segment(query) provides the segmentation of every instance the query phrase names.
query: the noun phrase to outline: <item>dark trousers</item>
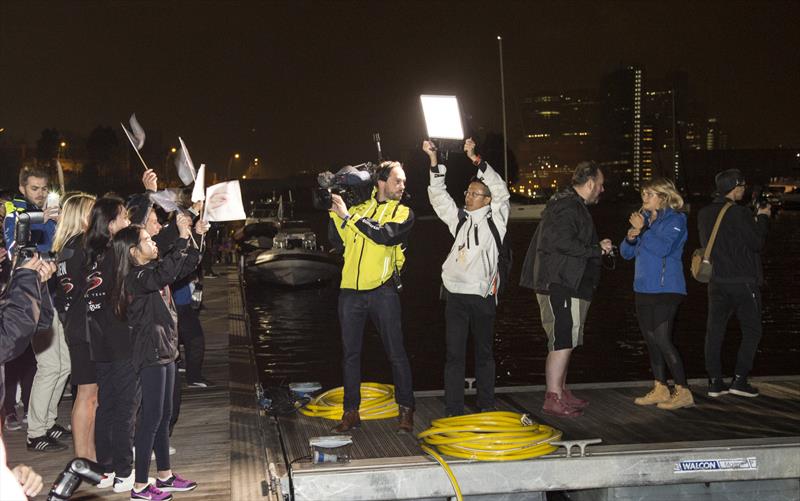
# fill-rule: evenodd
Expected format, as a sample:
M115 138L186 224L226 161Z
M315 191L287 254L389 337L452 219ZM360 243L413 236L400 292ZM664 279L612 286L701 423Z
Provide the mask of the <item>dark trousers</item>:
M679 294L644 294L636 293L636 312L640 328L647 344L651 367L655 379L664 384L667 384L667 367L671 373L675 383L685 387L687 383L684 366L677 348L673 342L673 332L674 320L683 296Z
M705 344L705 359L707 374L712 378L722 378L721 350L728 321L734 312L739 321L742 332L742 338L738 351L735 369L735 374L746 378L750 373L762 333L761 312L762 303L761 292L757 286L744 283L733 284L721 283L708 283L708 309L707 328Z
M130 359L126 359L110 362L96 362L96 368L98 391L98 403L95 422L95 443L98 463L104 468L104 472L115 472L117 477L127 477L131 473L133 457L132 453L134 426L141 396L138 379Z
M201 323L199 319L199 312L190 305L177 305L179 341L184 345L185 355L186 379L188 383L200 381L203 379L202 374L202 366L204 358L205 348L205 341L204 334Z
M475 295L448 293L445 311L446 323L445 405L446 415L460 415L464 413L464 387L466 350L469 333L473 335L475 363L475 375L477 382L477 404L480 409L489 409L495 406L494 392L495 374L495 362L493 354L494 324L496 307L495 298L491 296L485 298Z
M6 398L0 397L2 401L2 414L6 416L15 412L17 384L21 385L21 400L24 407L24 413L28 411L31 389L34 377L36 373L37 365L36 359L31 345L29 344L26 350L18 357L6 363L4 367Z
M358 291L347 289L342 289L339 296L338 311L342 332L343 356L344 410L356 410L360 407L361 361L362 343L366 321L368 316L377 328L392 368L396 402L403 406L413 408L414 404L411 369L403 343L403 337L401 323L401 308L399 295L392 285L386 284L370 291Z
M172 409L173 388L176 370L175 362L164 365L152 366L142 368L139 374L142 394L141 410L135 433L135 444L137 452L135 460L135 483L147 483L151 459L151 451L155 452L157 469L161 471L170 469L168 428Z

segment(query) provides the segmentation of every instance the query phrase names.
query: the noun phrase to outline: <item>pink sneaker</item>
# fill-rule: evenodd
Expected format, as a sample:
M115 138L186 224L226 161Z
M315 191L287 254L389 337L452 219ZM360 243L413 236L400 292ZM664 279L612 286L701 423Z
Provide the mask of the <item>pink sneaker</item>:
M542 410L546 414L547 414L559 417L577 417L582 415L582 411L574 408L566 404L566 402L555 393L547 392L545 396L544 404Z
M164 491L173 492L184 492L194 490L197 486L196 482L185 479L177 474L174 473L169 479L163 481L159 479L156 480L156 487Z
M590 401L576 397L570 390L566 388L562 390L561 400L569 406L579 410L588 407Z
M170 493L162 491L151 484L148 484L142 491L138 492L134 490L130 490L130 501L137 501L146 500L149 501L170 501L174 498Z

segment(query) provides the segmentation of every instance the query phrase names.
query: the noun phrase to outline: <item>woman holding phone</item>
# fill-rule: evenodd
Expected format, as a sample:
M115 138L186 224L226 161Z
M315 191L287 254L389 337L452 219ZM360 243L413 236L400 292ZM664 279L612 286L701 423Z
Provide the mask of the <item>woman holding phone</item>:
M681 257L687 237L687 217L682 211L683 199L669 179L653 179L643 184L641 192L642 202L641 210L632 214L629 219L631 226L620 246L620 253L625 260L635 259L634 291L638 321L648 347L651 367L655 380L654 388L644 396L635 399L636 405L655 405L662 409L672 410L695 405L688 386L684 367L679 353L672 340L674 320L679 306L686 294L686 287ZM671 394L667 383L667 367L674 380L675 388Z

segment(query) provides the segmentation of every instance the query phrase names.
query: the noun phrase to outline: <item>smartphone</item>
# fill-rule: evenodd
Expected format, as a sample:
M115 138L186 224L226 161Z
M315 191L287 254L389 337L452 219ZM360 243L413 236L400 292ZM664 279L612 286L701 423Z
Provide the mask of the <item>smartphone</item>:
M48 193L43 209L54 207L59 207L60 200L60 196L56 191L52 191Z

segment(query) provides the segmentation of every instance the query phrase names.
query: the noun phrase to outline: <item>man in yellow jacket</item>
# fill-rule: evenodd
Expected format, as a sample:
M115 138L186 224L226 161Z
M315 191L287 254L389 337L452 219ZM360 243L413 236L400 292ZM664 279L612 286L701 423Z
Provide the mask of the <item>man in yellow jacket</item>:
M399 293L401 287L399 275L405 261L404 251L407 238L414 221L413 210L399 202L404 194L406 178L400 162L383 162L378 170L376 184L371 198L349 209L340 196L332 193L331 224L335 231L329 231L334 246L344 247L344 262L338 308L343 347L344 411L341 422L333 428L333 432L344 433L360 426L360 415L361 353L364 327L368 316L372 319L381 337L383 345L391 364L396 398L400 411L398 432L412 433L414 402L411 371L403 342Z

